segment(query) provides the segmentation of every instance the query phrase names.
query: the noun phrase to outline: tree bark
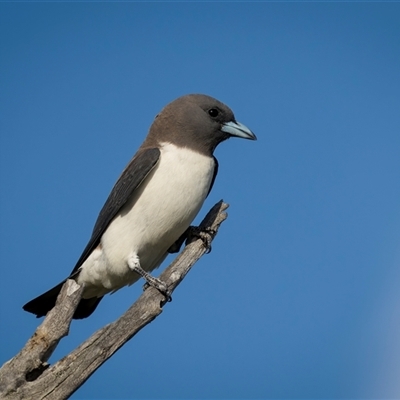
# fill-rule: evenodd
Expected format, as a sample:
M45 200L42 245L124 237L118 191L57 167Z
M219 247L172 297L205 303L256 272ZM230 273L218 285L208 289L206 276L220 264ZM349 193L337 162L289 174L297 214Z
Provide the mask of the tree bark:
M53 352L62 338L68 335L70 323L74 312L81 298L83 288L72 280L68 280L64 285L57 300L55 307L49 312L44 320L20 352L0 368L0 398L9 400L20 399L51 399L58 400L67 398L79 388L99 367L139 331L161 314L166 301L164 296L157 290L151 287L147 288L135 303L117 320L101 328L69 354L51 366L46 362ZM208 250L205 244L204 231L208 236L209 246L216 235L221 223L227 218L226 210L229 206L221 200L209 212L199 226L203 237L193 237L189 240L184 249L159 277L162 281L166 283L171 293L173 292L200 257Z

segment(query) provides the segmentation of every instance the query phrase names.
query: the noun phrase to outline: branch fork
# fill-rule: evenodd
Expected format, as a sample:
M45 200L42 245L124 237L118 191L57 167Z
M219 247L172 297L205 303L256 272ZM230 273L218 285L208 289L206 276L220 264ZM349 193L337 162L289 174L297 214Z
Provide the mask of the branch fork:
M133 305L117 320L101 328L69 354L53 365L47 364L48 360L62 338L68 335L72 317L81 298L83 287L72 280L67 280L60 293L55 306L47 315L44 320L20 352L0 368L0 399L35 399L58 400L68 398L109 358L138 332L160 315L166 302L165 296L156 289L152 287L147 288ZM227 217L226 210L229 206L221 200L210 210L199 226L198 232L205 232L206 238L200 233L192 235L182 252L178 256L162 273L158 279L166 283L170 294L176 289L196 262L207 252L211 249L211 242L215 237L221 224Z

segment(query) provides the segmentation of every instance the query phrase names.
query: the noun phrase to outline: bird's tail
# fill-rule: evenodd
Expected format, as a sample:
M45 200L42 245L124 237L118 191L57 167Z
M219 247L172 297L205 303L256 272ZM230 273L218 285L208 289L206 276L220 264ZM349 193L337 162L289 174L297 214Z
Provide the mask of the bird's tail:
M64 281L51 289L30 301L23 306L23 309L28 312L35 314L37 318L44 316L54 307L58 296L65 281ZM102 297L95 297L88 299L81 299L80 303L75 311L73 318L76 319L81 319L86 318L91 315L96 308L100 301L101 301Z

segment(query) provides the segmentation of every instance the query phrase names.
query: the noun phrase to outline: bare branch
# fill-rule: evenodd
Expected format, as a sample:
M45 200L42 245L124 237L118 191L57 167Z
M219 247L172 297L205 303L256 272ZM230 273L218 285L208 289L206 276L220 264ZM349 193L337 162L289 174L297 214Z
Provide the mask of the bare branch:
M67 398L75 391L109 358L138 332L162 313L166 298L157 290L151 287L145 290L136 302L116 321L103 327L68 355L51 366L47 362L60 340L68 334L71 318L79 302L83 288L78 285L73 281L68 280L61 291L55 307L50 311L43 322L21 351L12 359L4 364L0 370L0 393L1 399L52 399L57 400ZM165 270L160 277L168 286L172 293L197 261L207 250L202 238L193 239L172 263ZM208 232L210 243L214 238L221 224L227 217L226 210L229 206L221 200L209 212L200 225L201 230Z

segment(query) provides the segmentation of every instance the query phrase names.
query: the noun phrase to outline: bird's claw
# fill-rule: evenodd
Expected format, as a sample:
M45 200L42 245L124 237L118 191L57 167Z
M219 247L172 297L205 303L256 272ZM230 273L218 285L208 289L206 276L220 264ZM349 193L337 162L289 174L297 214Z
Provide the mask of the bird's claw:
M167 286L164 282L159 279L154 277L149 274L150 275L145 278L146 282L143 286L143 290L145 291L146 290L150 287L152 287L158 290L161 294L165 296L166 300L166 302L171 302L172 300L171 294Z
M140 275L146 282L143 287L143 290L145 290L149 287L152 287L158 290L162 294L166 297L166 302L172 301L171 295L167 285L161 280L152 276L150 273L142 269L136 257L131 259L130 262L132 271L133 271Z
M207 254L211 252L212 248L211 244L214 236L215 236L216 232L214 229L208 228L204 228L193 226L191 226L190 229L189 233L189 237L196 237L202 240L203 244L206 249L206 254Z

